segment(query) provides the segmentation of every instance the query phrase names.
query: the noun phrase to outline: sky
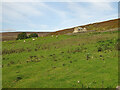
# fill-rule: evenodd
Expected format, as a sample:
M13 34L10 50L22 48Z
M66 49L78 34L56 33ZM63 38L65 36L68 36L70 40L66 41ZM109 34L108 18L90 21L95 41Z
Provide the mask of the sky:
M79 26L96 22L99 22L118 18L118 2L3 2L2 5L2 21L0 21L2 24L1 28L2 32L8 31L22 31L29 32L27 31L42 32L51 32L60 30L77 26Z

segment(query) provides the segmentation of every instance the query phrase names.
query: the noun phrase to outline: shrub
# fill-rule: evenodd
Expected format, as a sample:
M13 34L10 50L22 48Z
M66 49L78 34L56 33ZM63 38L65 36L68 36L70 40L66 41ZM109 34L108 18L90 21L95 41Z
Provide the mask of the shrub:
M27 39L28 38L26 32L23 32L19 34L18 35L16 40L18 40L21 39L19 40L23 39Z
M29 38L34 37L38 37L38 34L37 33L33 33L29 35Z

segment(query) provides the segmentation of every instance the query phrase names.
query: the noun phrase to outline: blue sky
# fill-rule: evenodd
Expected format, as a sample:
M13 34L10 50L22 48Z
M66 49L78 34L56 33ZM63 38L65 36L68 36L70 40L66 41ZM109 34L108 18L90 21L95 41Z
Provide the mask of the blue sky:
M33 2L4 2L2 5L2 30L5 31L34 31L38 32L55 31L67 28L83 25L96 22L103 21L107 20L114 19L118 18L118 2Z

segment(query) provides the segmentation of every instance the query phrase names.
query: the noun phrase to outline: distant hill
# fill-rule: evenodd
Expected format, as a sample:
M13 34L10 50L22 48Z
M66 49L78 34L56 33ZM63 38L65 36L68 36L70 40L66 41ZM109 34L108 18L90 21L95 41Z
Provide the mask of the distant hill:
M0 33L0 36L2 34L2 39L3 41L10 40L15 40L16 39L18 34L22 32L4 32L4 33ZM28 35L32 33L37 33L39 37L41 36L45 36L49 34L51 32L27 32L27 36Z
M111 20L100 22L89 24L80 26L80 27L84 27L88 30L90 30L103 31L113 29L117 29L119 27L118 24L119 19L114 19L112 20ZM61 30L54 32L50 33L52 34L54 34L58 35L63 34L72 33L74 30L74 26L73 28L69 28L67 29Z
M88 30L89 30L104 31L117 29L119 27L118 24L119 19L115 19L111 20L100 22L89 24L80 26L83 27L84 27ZM64 29L63 30L59 30L55 32L36 32L39 36L40 38L40 36L55 35L59 35L63 34L72 33L74 31L74 27L70 28ZM4 32L6 33L0 33L0 36L2 34L2 38L3 42L5 40L15 40L18 34L22 32ZM27 32L27 34L34 33L32 32Z

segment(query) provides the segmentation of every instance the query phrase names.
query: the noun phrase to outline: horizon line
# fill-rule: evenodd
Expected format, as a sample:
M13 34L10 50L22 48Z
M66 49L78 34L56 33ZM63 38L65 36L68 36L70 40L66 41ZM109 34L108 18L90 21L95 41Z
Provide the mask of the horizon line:
M73 28L78 27L78 26L73 26L75 27L68 27L61 29L56 30L54 29L56 31L49 31L51 30L46 31L48 30L42 31L34 30L36 31L31 30L27 31L28 30L24 31L26 30L17 30L11 29L12 31L6 31L0 30L0 33L10 32L54 32L63 30L68 29L69 29ZM117 18L106 20L100 21L91 23L80 25L79 26L84 26L87 25L91 24L100 23L108 21L116 20L120 19L119 17ZM8 29L6 30L11 30L9 29ZM13 30L14 30L15 31L13 31Z

